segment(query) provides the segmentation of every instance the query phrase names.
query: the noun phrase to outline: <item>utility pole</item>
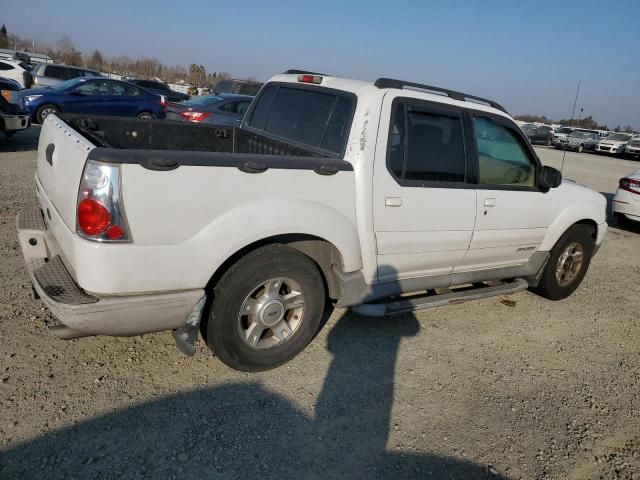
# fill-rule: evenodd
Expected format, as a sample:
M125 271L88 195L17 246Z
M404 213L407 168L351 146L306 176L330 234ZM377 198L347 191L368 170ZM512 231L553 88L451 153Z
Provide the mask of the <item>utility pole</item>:
M579 127L580 123L581 116L583 112L583 108L581 108L579 112L579 114L577 122L577 127Z

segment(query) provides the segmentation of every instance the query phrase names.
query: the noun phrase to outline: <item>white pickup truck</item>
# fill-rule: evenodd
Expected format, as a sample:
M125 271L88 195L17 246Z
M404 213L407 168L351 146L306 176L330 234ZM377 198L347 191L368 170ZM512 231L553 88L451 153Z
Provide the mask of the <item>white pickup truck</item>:
M495 102L449 90L390 79L365 82L294 70L277 76L263 86L239 127L216 127L157 120L49 116L41 131L35 179L39 208L17 214L18 236L35 291L60 321L52 331L64 339L95 335L128 336L171 329L181 350L192 353L199 331L216 356L233 368L250 371L272 368L292 359L314 338L330 305L353 308L365 315L384 315L527 289L553 300L565 298L578 287L607 232L605 197L573 182L561 181L560 171L542 165L526 137L502 107Z

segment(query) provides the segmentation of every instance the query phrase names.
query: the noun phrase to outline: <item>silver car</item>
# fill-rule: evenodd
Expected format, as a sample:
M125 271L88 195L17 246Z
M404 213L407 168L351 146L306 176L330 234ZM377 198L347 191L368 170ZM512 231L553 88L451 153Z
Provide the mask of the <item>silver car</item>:
M599 135L593 132L575 131L568 134L566 137L557 139L555 144L556 148L573 150L579 153L585 150L594 151L596 146L601 138Z
M34 87L42 87L53 86L67 80L80 77L98 77L102 76L100 73L92 69L73 66L60 64L50 64L39 64L32 70L33 82Z

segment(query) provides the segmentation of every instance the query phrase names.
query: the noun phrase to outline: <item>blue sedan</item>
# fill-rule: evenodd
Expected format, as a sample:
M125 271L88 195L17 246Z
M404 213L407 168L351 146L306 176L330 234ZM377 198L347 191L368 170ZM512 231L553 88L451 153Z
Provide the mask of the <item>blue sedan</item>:
M33 123L42 123L47 116L52 113L66 113L100 115L121 116L143 118L165 118L166 99L130 83L121 81L95 77L80 77L46 88L39 88L24 90L23 95Z

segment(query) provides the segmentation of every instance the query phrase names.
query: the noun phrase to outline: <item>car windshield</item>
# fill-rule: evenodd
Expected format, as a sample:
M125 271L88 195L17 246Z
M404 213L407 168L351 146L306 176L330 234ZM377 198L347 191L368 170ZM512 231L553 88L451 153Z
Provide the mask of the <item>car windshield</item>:
M589 138L590 136L590 134L586 132L574 132L568 135L571 137L582 138Z
M59 83L52 87L51 88L58 91L65 90L69 88L85 81L86 81L86 78L78 77L80 78L76 78Z
M536 126L531 124L526 124L521 127L522 130L531 130L536 128Z
M572 129L568 127L562 127L555 131L557 132L555 133L568 134L572 132Z
M631 138L630 134L619 133L615 133L613 134L608 136L606 140L622 141L626 141L630 139Z
M204 96L197 96L183 102L180 104L190 107L204 107L212 105L217 103L223 100L223 98L219 96L215 95L208 95Z

